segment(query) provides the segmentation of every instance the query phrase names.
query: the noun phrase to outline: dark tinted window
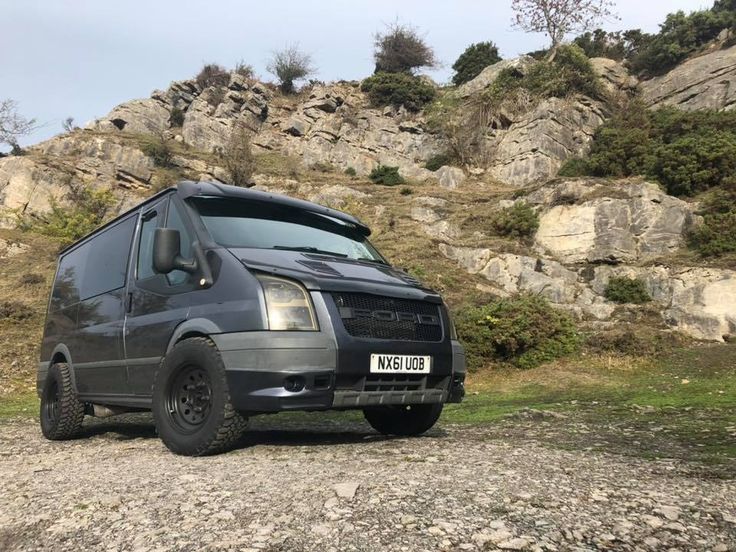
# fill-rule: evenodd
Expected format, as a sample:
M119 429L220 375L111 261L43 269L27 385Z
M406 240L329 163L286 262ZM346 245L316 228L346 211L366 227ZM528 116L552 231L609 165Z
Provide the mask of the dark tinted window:
M135 217L132 216L108 229L96 236L82 247L88 250L82 283L81 298L84 299L124 287L130 248L135 226Z
M139 241L137 265L137 279L142 280L155 276L155 272L153 268L153 248L154 230L158 227L159 215L158 210L155 209L144 214Z
M51 304L52 310L58 310L71 305L78 303L80 299L81 280L83 275L86 261L88 248L83 246L64 255L60 260L58 269L52 293L52 299Z
M125 283L127 264L135 223L135 217L130 217L99 234L87 242L61 257L52 295L52 309L59 309L76 303L82 300L124 287Z
M178 207L173 201L170 201L168 211L166 227L180 231L181 247L181 253L183 258L188 259L192 257L192 237L184 222L183 216ZM167 275L167 279L171 285L178 285L186 282L190 275L182 271L176 270Z

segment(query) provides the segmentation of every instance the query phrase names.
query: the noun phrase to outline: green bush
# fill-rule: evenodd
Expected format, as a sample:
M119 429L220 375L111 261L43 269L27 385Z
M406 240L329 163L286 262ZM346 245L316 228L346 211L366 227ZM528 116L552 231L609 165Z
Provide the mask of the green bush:
M177 107L173 107L170 112L169 122L172 127L182 127L184 122L185 115L184 111Z
M525 202L518 202L509 207L501 209L497 216L492 222L492 226L495 233L502 236L517 238L522 238L531 236L535 233L539 226L539 218L535 210Z
M458 86L475 78L483 69L502 60L497 47L492 41L472 44L463 52L455 62L452 67L455 72L452 78L452 83Z
M508 298L498 299L482 306L473 306L461 310L456 317L456 325L459 337L465 346L469 370L476 370L491 362L509 363L520 368L530 368L575 352L581 343L581 338L571 317L565 312L555 309L542 297L524 294Z
M736 13L730 2L717 2L712 9L697 11L689 14L679 11L668 15L664 23L660 25L660 31L649 40L648 44L629 60L631 67L635 72L650 75L660 74L669 70L692 54L717 37L722 30L735 27L736 21Z
M592 97L600 97L602 89L599 80L588 58L580 47L571 44L560 46L553 61L542 60L535 63L523 74L516 69L510 68L502 70L486 94L486 98L493 103L500 103L511 94L523 89L527 91L532 97L541 98L557 97L562 98L578 93Z
M418 111L425 105L433 100L437 94L434 87L421 78L405 73L395 73L379 72L361 82L361 90L367 94L372 105L376 107L391 105L398 107L403 105L407 109L411 111Z
M172 165L172 161L173 153L167 141L162 138L152 138L143 142L141 149L145 155L151 157L155 166L163 168L170 168Z
M667 107L650 113L640 104L633 103L597 130L589 155L584 159L570 160L560 171L560 176L573 176L586 175L606 177L624 177L639 175L659 181L672 195L693 195L719 185L736 172L736 112L720 112L705 110L686 112Z
M636 304L641 304L651 301L651 297L646 287L646 283L639 279L635 279L624 277L611 277L604 291L604 296L613 302L625 304L631 303Z
M354 177L357 175L357 171L352 167L347 167L344 172L347 176Z
M724 189L715 191L702 202L702 209L700 213L703 217L702 223L690 232L688 238L689 246L702 255L707 257L724 255L730 253L736 253L736 178L731 178L724 185Z
M582 49L589 58L603 57L619 61L630 59L637 54L651 42L653 35L645 33L638 29L621 32L607 32L601 29L597 29L591 32L587 32L577 37L573 43Z
M404 187L400 189L400 194L404 196L410 195L414 192L413 191L410 187Z
M435 171L439 170L442 166L450 165L456 161L455 156L451 154L447 153L442 153L434 155L428 159L424 165L425 168L431 171Z
M90 233L104 222L115 201L113 194L110 190L102 189L91 189L81 185L72 185L68 198L70 206L62 206L52 199L50 203L50 211L36 219L26 218L19 220L19 225L22 229L57 238L65 244L71 243Z
M369 179L374 183L389 186L393 186L403 184L405 183L405 179L400 175L398 167L379 165L373 169L369 175Z

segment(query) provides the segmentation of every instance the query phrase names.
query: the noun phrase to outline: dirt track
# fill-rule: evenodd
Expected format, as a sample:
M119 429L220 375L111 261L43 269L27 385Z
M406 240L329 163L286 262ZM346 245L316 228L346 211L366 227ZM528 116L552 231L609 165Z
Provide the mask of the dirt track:
M60 444L44 441L33 421L0 422L0 550L352 550L608 550L736 550L736 488L736 480L710 478L675 461L650 461L585 451L565 451L538 444L522 421L484 428L441 426L426 437L415 439L385 439L373 433L361 423L323 421L315 427L281 423L277 417L258 422L236 451L216 457L195 459L172 456L159 441L147 416L88 423L85 438Z

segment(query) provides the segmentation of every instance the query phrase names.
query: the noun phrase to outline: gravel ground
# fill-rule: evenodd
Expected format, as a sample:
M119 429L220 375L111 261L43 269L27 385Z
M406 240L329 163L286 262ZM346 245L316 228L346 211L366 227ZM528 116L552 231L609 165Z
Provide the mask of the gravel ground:
M566 452L533 439L534 428L544 429L545 422L505 422L496 426L442 426L420 439L390 439L377 436L361 423L325 421L307 427L273 418L257 422L238 449L223 456L195 459L171 455L155 436L149 417L137 416L87 424L84 439L60 443L46 442L31 419L0 423L0 550L261 550L265 551L426 550L736 550L736 480L715 477L677 461L645 460L584 450Z

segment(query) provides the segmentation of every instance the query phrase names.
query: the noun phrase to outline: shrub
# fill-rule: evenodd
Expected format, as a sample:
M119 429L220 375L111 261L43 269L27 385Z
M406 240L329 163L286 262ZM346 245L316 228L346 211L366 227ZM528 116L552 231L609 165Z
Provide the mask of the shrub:
M410 187L403 187L402 189L401 187L400 194L403 196L412 195L413 191Z
M427 160L424 166L427 170L434 171L440 170L439 169L444 166L451 165L455 160L455 156L449 153L443 153L434 155Z
M21 276L19 283L22 285L37 285L45 283L45 279L42 275L35 273L26 273Z
M34 310L24 303L17 301L0 301L0 320L5 319L9 319L17 321L24 320L31 318L34 314Z
M646 283L639 279L634 279L626 277L611 277L604 291L604 296L611 301L624 304L628 303L639 304L645 303L651 301L651 297L646 287Z
M587 32L577 37L572 43L580 47L589 58L598 57L603 57L619 61L628 60L635 56L652 41L653 35L645 33L638 29L625 31L607 32L601 29L597 29L591 32Z
M195 79L201 91L209 87L219 87L226 86L229 82L230 76L227 70L223 67L214 63L209 63L204 65Z
M247 79L253 79L255 74L253 66L244 62L245 61L241 60L236 63L234 71L237 74L242 76Z
M397 22L387 26L386 31L375 35L374 45L375 73L387 72L392 73L410 73L414 70L421 67L433 67L436 63L434 52L419 34L417 30Z
M516 202L512 206L502 209L497 216L492 222L493 229L498 235L516 238L522 238L534 235L539 226L539 218L535 210L525 202Z
M50 211L36 219L26 218L19 220L19 226L24 229L60 239L64 244L73 242L88 234L102 224L114 204L114 196L110 190L102 189L91 189L79 184L71 184L68 198L70 206L62 206L52 199L50 203Z
M336 167L332 164L328 162L317 162L312 164L310 168L315 171L323 173L331 173L336 172Z
M185 115L184 111L177 107L173 107L170 112L169 122L172 127L182 127L184 122Z
M534 295L523 294L508 298L501 298L481 306L473 306L461 310L456 317L456 325L459 336L465 347L469 369L476 370L490 362L502 362L511 364L520 368L530 368L538 365L575 352L579 347L581 340L572 318L565 312L555 309L544 298Z
M651 75L660 74L667 71L717 37L722 30L733 27L736 22L736 13L729 3L717 2L713 9L697 11L690 14L679 11L668 15L664 23L660 25L660 29L637 54L631 57L631 67L635 72Z
M724 185L724 189L715 191L703 201L700 214L704 217L702 223L690 232L688 238L689 246L703 256L717 256L729 253L736 253L736 178L731 178Z
M672 195L691 195L719 185L736 171L736 113L701 110L687 113L670 107L650 112L640 104L634 103L627 107L596 131L590 153L586 158L569 161L559 173L564 176L581 175L621 177L640 175L659 181Z
M458 86L475 78L484 69L489 66L501 61L497 46L492 41L472 44L463 52L455 62L452 67L455 72L452 78L452 83Z
M403 106L410 111L418 111L426 104L432 101L436 95L436 91L434 87L420 78L404 73L395 73L381 72L363 80L361 84L361 90L366 93L372 105L376 107L391 105L398 107Z
M353 177L357 176L357 172L353 167L349 167L345 169L344 173L348 176Z
M404 184L405 182L404 178L400 175L398 167L379 165L370 172L369 179L374 183L389 186Z
M295 82L302 80L315 72L315 70L312 65L311 56L300 51L297 45L290 45L280 51L274 52L270 61L267 66L267 70L278 78L280 90L287 95L295 92Z
M155 166L163 168L170 168L172 165L172 161L173 153L169 144L162 136L158 138L148 138L141 146L142 152L149 157L151 157Z
M242 187L249 187L253 185L252 178L256 168L255 158L252 151L252 132L243 125L237 125L232 131L229 139L222 152L221 158L225 169L228 175L230 184Z

